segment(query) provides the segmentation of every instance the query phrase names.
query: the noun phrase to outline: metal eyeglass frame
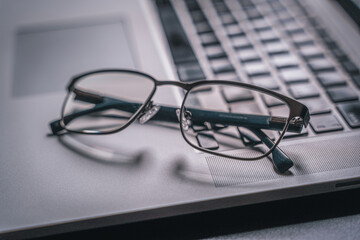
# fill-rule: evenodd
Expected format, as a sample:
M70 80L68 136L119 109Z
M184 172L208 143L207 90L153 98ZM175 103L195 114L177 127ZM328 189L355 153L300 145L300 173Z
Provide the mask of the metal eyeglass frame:
M177 81L160 81L147 74L137 71L125 69L103 69L85 73L72 78L67 88L68 93L64 101L61 112L61 119L50 123L51 129L54 135L59 135L64 132L78 133L83 134L109 134L121 131L127 127L142 115L147 108L153 104L151 100L155 93L158 86L169 85L179 87L187 91L186 92L177 117L171 116L171 112L177 111L174 107L161 107L158 113L153 118L153 120L180 121L180 130L185 141L191 146L197 150L218 156L240 160L257 160L266 157L275 150L280 159L273 159L275 167L281 172L284 172L293 165L291 160L277 147L289 127L295 132L300 132L303 126L307 127L310 117L309 112L307 107L301 103L293 99L273 91L249 84L239 82L219 80L205 80L186 83ZM195 145L186 138L182 122L187 120L185 117L185 103L188 95L193 88L207 85L224 85L235 86L267 94L281 100L287 104L289 108L289 115L287 119L280 119L276 117L270 117L266 116L267 126L263 124L247 127L251 131L255 133L268 147L269 151L258 157L246 158L231 156L209 150ZM153 89L143 104L125 102L125 106L123 101L83 91L75 88L75 84L80 80L90 75L101 73L125 73L139 75L153 81L154 85ZM118 128L108 131L80 130L82 131L73 130L66 127L67 123L78 116L79 113L72 114L65 116L64 113L65 107L71 92L75 92L77 100L98 104L108 101L104 106L108 109L120 103L124 106L132 108L133 115L129 118L125 124ZM261 130L261 128L275 129L280 127L282 131L278 139L274 144ZM216 112L204 110L199 110L205 112L209 116L216 120ZM92 110L85 110L82 115L105 109L104 108L95 110L95 106ZM225 124L239 124L238 122L234 123L232 119ZM232 116L235 113L226 113Z

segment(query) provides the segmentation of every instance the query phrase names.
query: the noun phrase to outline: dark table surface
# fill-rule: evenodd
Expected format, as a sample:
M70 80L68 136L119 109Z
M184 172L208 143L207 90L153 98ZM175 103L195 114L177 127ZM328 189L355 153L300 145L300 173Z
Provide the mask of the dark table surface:
M330 193L251 205L206 212L135 223L76 232L47 237L41 239L66 239L94 237L104 239L202 239L206 238L215 239L360 239L360 189L354 189Z

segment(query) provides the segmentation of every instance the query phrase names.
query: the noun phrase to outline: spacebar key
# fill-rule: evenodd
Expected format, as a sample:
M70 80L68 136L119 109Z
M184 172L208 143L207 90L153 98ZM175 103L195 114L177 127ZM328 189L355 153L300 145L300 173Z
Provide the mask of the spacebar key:
M349 125L351 126L349 127L355 128L360 127L360 102L358 101L354 102L352 102L340 104L337 107L341 114Z

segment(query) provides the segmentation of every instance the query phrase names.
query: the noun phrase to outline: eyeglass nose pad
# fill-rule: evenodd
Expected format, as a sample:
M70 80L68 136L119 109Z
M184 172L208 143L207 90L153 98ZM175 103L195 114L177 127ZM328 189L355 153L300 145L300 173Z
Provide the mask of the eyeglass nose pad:
M183 130L187 131L189 128L191 124L191 116L192 116L191 112L185 109L184 108L185 112L184 110L182 117L180 117L180 113L181 111L180 109L176 109L176 114L178 118L178 121L181 122L182 128Z
M153 100L152 102L151 100L145 108L142 115L139 118L139 120L140 124L144 124L148 121L155 115L157 114L160 109L160 105L153 104Z

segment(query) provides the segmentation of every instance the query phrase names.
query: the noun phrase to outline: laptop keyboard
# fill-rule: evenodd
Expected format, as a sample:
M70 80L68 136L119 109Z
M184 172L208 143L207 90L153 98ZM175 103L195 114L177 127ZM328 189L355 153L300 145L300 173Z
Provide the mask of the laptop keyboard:
M157 1L160 15L175 63L180 81L186 82L203 79L212 79L242 81L280 92L296 99L308 106L312 116L310 123L311 129L305 129L301 134L287 133L286 138L310 136L331 132L351 131L360 126L360 104L359 99L360 77L359 69L351 60L303 2L298 0L287 1L275 0L268 1L260 0L219 0L207 1L185 0L170 3L166 1ZM241 98L231 93L224 93L224 103L228 109L237 108L242 101L252 101L244 94ZM279 103L262 99L265 105L271 114L281 110Z

